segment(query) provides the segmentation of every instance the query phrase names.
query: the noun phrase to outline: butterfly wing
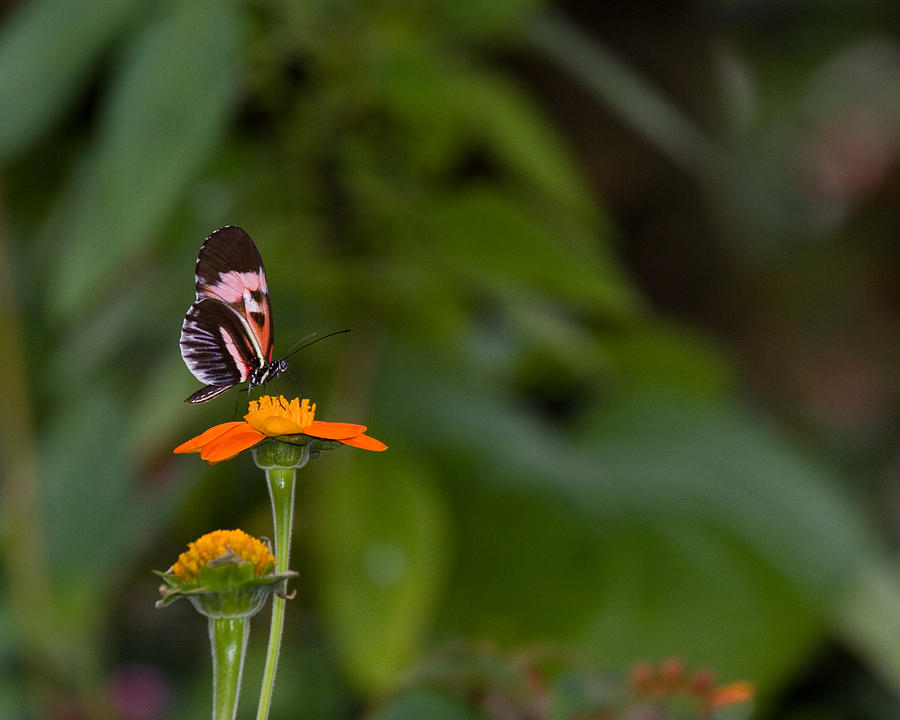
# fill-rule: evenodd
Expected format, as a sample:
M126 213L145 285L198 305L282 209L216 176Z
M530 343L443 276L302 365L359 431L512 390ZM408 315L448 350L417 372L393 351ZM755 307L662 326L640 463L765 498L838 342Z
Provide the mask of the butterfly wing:
M186 399L192 403L202 403L248 379L252 371L263 367L271 360L273 345L273 325L265 271L260 254L248 234L237 226L225 226L208 236L200 249L195 272L196 300L185 316L180 342L183 359L193 374L207 385Z
M272 316L265 269L260 255L250 236L241 228L234 226L225 226L207 237L199 253L195 272L197 301L207 298L220 301L228 306L245 321L257 356L266 362L271 361L274 339Z
M183 359L192 373L208 386L193 394L187 401L193 403L203 402L236 385L247 380L253 369L259 366L260 360L246 322L227 304L217 299L203 298L192 305L185 316L180 343Z

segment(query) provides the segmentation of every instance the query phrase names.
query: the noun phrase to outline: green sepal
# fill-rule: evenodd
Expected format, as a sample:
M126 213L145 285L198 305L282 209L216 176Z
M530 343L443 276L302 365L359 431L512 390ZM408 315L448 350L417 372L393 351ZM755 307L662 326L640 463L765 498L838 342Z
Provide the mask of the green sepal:
M277 436L276 440L293 445L308 445L311 453L323 450L332 450L342 445L341 441L313 437L301 434L295 435L287 435Z
M274 468L293 468L302 467L307 461L309 456L308 437L304 435L281 436L279 437L297 439L297 442L286 442L279 439L270 438L261 442L253 448L253 458L257 467L266 470Z
M304 434L295 434L291 435L282 435L262 441L253 448L253 456L256 464L260 469L285 468L296 468L303 467L309 459L315 459L322 451L335 449L343 444L339 441L312 437Z
M200 568L196 580L184 581L172 572L153 571L161 577L164 583L159 589L162 597L156 604L157 609L167 606L179 598L186 597L202 615L212 618L226 618L249 617L256 614L263 606L271 593L279 590L286 580L297 575L293 570L278 574L273 573L274 564L269 563L262 575L257 576L253 564L245 560L229 549L220 556Z
M318 459L322 451L332 450L342 446L343 444L336 440L325 439L302 435L295 435L291 436L281 436L277 439L289 444L305 444L308 449L308 459L313 460ZM299 438L303 438L302 442Z

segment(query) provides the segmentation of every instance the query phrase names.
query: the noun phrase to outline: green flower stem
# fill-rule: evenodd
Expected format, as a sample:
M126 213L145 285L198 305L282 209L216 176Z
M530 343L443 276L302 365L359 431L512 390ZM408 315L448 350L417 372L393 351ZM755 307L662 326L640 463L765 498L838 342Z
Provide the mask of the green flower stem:
M233 720L236 716L244 661L249 633L250 621L249 617L233 617L219 618L209 617L209 632L212 656L213 672L213 720Z
M288 572L292 530L296 469L305 465L309 456L309 445L292 445L275 441L271 441L255 448L254 459L257 465L265 470L272 506L275 542L276 574ZM267 720L269 713L284 624L285 598L277 594L273 597L271 626L257 714L257 720Z

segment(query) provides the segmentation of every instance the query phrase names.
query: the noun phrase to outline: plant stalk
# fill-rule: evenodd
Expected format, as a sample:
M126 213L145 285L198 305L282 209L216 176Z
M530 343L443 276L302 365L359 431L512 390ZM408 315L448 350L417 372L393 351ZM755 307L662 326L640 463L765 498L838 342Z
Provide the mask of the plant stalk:
M249 634L250 622L249 617L235 617L219 618L209 617L209 631L213 669L213 720L234 720L236 716L244 661Z
M275 543L276 573L287 572L289 565L296 477L296 468L305 464L309 452L304 445L302 462L290 467L269 467L265 469L272 506ZM285 607L286 600L283 592L273 595L271 626L257 714L257 720L267 720L269 713L283 632Z

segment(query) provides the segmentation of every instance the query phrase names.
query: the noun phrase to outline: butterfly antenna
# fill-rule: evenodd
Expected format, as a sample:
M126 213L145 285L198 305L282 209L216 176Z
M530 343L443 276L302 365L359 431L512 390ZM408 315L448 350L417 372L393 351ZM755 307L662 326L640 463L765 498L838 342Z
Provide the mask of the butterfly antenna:
M300 345L311 338L315 337L316 333L312 332L305 336L295 343L284 357L288 357L298 351Z
M336 335L350 332L350 328L332 332L317 338L308 342L305 341L316 334L314 332L299 341L295 345L282 359L286 359L297 352L325 339Z

